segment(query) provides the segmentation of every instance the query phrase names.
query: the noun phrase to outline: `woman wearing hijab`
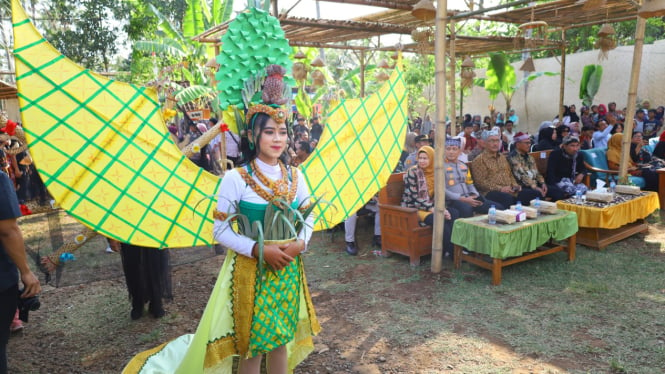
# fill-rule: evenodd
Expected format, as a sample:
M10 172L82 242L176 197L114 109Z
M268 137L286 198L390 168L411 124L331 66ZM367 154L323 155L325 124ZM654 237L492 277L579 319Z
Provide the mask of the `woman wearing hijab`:
M433 226L434 196L435 191L434 186L434 148L427 146L423 146L418 150L417 159L417 164L409 168L406 172L404 178L404 192L402 198L404 206L418 209L418 215L420 220L429 226ZM444 250L452 259L453 247L451 241L452 226L453 220L460 216L456 209L451 208L445 210L444 246Z
M543 127L539 132L538 139L538 143L534 146L533 151L542 151L555 149L558 146L556 142L557 137L557 133L556 133L554 128L550 127Z
M641 167L645 165L635 163L632 158L629 160L628 173L633 176L642 177L645 181L645 190L654 191L658 191L658 176L656 171L647 164L646 167ZM619 164L620 164L623 133L618 133L613 135L608 143L607 155L608 168L611 170L619 170ZM641 133L634 133L633 141L642 141ZM639 150L635 150L634 144L631 144L631 153L639 153Z

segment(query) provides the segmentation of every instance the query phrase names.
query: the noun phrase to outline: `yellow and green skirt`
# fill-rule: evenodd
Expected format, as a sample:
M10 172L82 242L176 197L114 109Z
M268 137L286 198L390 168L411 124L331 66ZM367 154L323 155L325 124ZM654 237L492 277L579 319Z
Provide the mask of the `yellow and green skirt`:
M195 334L184 335L150 350L139 353L124 368L123 373L231 373L235 357L249 358L269 352L282 345L287 345L289 371L293 370L313 349L312 336L317 334L320 330L307 285L304 269L300 255L288 266L277 272L266 270L261 278L256 260L229 251L203 315Z

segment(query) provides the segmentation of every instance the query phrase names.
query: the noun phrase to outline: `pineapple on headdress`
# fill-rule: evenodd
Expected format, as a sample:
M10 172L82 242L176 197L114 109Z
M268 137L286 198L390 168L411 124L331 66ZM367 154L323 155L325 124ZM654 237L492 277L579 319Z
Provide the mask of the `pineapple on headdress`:
M262 100L264 104L273 104L282 105L287 102L287 98L283 98L284 84L283 78L286 73L286 69L279 65L274 64L268 66L266 69L267 76L263 85Z

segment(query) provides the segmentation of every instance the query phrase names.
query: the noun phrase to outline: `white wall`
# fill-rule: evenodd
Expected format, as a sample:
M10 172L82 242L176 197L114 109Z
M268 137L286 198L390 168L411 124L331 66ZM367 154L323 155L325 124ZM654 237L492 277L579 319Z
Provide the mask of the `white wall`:
M633 55L633 46L623 46L610 51L608 60L598 61L598 50L566 55L566 74L564 98L564 105L576 104L578 115L581 104L579 97L579 84L584 66L597 63L603 67L603 74L599 90L594 99L594 104L616 102L619 109L627 106L628 89ZM550 77L542 76L522 87L515 93L511 104L520 118L519 130L534 133L542 121L551 119L558 114L560 75ZM665 104L665 39L652 44L644 45L638 90L637 95L638 99L649 99L652 107ZM464 113L487 115L490 102L486 91L480 87L474 87L471 96L465 97L463 109ZM561 68L559 56L555 58L538 59L534 61L536 71L560 72ZM495 101L494 105L499 110L505 111L505 100L500 95ZM521 61L513 64L520 80L523 76L523 72L518 70L522 63ZM485 77L485 69L478 69L475 74L479 77Z

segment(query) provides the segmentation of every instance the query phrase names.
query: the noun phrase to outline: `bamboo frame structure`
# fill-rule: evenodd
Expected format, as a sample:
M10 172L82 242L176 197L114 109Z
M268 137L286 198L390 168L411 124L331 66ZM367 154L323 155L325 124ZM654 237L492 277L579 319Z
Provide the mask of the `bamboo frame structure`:
M630 149L633 127L633 123L632 119L636 109L637 88L638 88L640 70L646 25L646 19L638 16L635 35L635 41L633 55L632 67L630 77L627 101L627 106L626 121L624 121L624 128L622 140L622 147L619 171L619 182L627 183L627 171L630 160Z
M445 196L444 149L441 145L445 144L445 120L447 108L446 105L446 74L445 70L446 48L446 36L447 0L438 0L437 4L435 40L435 70L436 92L436 120L435 143L439 145L435 150L434 170L435 178L435 196L434 219L432 242L431 269L432 273L439 273L442 268L444 223L445 217Z

